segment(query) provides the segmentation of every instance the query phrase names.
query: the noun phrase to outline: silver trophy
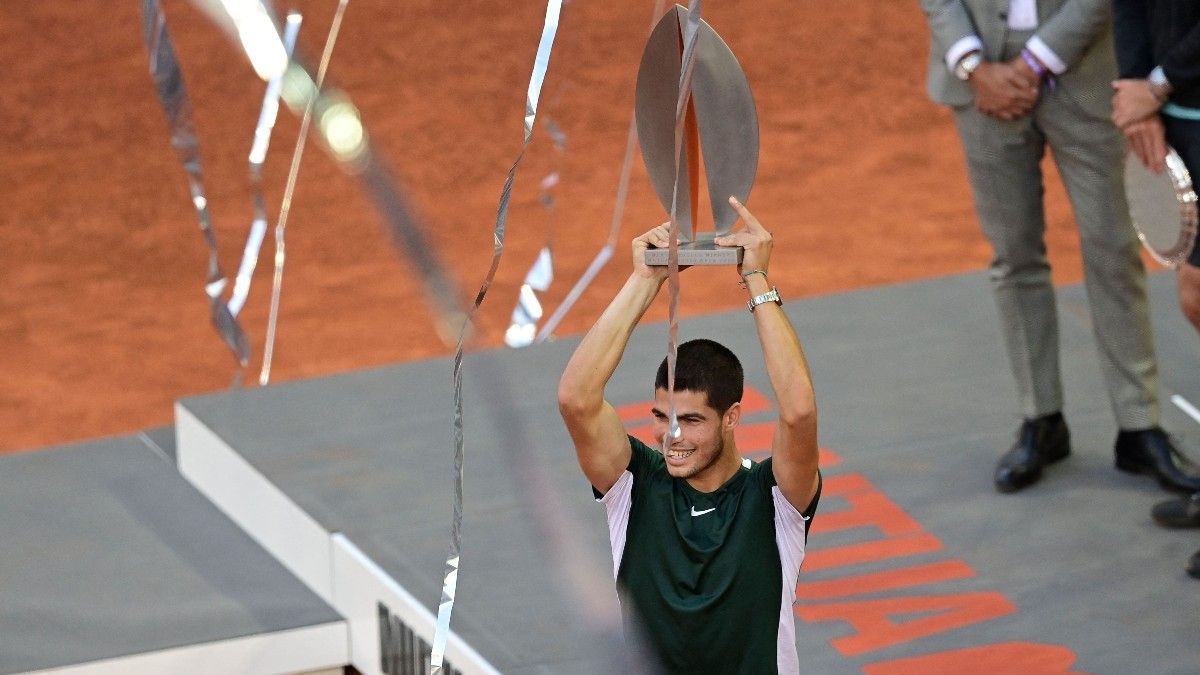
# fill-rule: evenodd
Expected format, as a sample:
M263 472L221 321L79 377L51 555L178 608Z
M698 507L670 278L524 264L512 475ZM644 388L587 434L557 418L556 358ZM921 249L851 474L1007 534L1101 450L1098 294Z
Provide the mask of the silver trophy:
M678 172L675 159L676 108L684 43L683 32L688 16L687 8L677 5L663 16L652 32L642 56L637 81L635 111L642 156L656 194L666 210L670 213L673 191L679 189L676 216L681 231L678 265L736 265L742 261L742 248L717 246L712 239L729 233L739 216L726 200L732 195L745 204L756 174L759 148L759 134L756 110L748 82L733 52L707 22L701 20L695 40L695 62ZM713 217L713 230L696 232L701 162ZM668 248L647 249L644 261L649 265L667 265Z
M1174 149L1168 148L1167 156L1159 172L1155 173L1145 167L1135 153L1129 152L1126 162L1126 191L1132 218L1140 240L1154 259L1166 267L1175 268L1188 258L1197 237L1198 221L1197 198L1192 178L1182 159Z

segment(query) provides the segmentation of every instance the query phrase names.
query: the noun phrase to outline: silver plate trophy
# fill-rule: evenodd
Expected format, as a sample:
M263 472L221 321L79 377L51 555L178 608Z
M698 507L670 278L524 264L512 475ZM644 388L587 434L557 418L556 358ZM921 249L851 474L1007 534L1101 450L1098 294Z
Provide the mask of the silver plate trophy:
M759 148L759 134L756 110L748 82L734 54L712 28L701 19L695 45L695 63L682 155L676 175L675 144L676 111L687 9L678 5L664 15L652 32L644 50L637 79L635 113L641 151L653 187L664 208L670 212L673 190L679 189L676 215L681 231L678 262L681 266L740 264L742 248L715 246L713 238L730 232L738 216L727 200L732 195L745 204L756 174ZM714 231L696 233L701 154L713 216ZM648 265L668 265L668 248L647 250L645 260Z
M1126 189L1132 218L1140 240L1153 258L1165 266L1174 268L1187 259L1196 239L1198 219L1197 198L1190 175L1180 156L1169 147L1163 170L1156 174L1145 167L1135 153L1128 153L1125 171Z

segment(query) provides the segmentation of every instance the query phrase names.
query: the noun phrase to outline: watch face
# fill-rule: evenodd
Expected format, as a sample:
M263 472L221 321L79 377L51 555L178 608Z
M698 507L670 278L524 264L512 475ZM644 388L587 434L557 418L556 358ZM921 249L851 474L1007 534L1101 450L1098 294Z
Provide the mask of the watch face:
M1157 88L1169 90L1170 84L1161 66L1157 66L1149 74L1147 78L1150 85Z
M954 71L956 76L960 79L966 81L977 67L982 60L978 53L974 53L962 58L956 66Z
M779 294L777 288L772 288L770 291L754 297L747 301L748 308L753 312L758 305L767 303L768 302L774 302L779 305L783 305Z

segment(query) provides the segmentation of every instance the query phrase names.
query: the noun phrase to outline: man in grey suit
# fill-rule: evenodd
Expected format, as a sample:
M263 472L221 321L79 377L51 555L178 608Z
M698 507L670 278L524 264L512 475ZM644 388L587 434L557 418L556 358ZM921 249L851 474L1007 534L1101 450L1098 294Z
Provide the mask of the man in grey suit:
M1200 479L1185 472L1174 462L1178 452L1160 427L1156 370L1143 269L1123 190L1124 140L1111 119L1111 82L1116 77L1110 0L920 0L932 34L927 87L934 101L951 107L964 148L977 214L994 253L990 274L1024 420L1015 445L1002 456L993 476L998 491L1013 492L1037 482L1045 466L1069 456L1069 433L1063 417L1056 304L1044 243L1043 178L1039 162L1049 146L1065 185L1080 230L1086 285L1104 379L1119 428L1114 450L1117 469L1153 475L1169 490L1196 491Z

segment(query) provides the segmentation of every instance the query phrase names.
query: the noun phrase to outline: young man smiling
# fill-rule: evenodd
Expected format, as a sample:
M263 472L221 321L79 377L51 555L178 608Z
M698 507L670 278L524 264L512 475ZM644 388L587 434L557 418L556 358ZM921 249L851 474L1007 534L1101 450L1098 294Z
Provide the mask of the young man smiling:
M667 269L644 264L646 248L668 246L668 227L660 226L633 240L633 273L573 354L560 381L559 408L574 442L579 464L607 511L615 575L626 623L648 647L664 671L674 673L794 673L799 670L792 607L808 529L820 494L815 400L809 372L797 337L768 278L772 237L745 207L731 198L746 228L716 241L719 245L744 247L741 274L779 412L770 458L757 464L740 457L733 434L740 420L743 377L740 363L730 350L710 340L688 341L678 349L673 397L668 393L666 361L657 370L654 410L657 451L628 435L603 391L621 359L632 332L666 279ZM672 437L669 416L673 401L679 432Z

